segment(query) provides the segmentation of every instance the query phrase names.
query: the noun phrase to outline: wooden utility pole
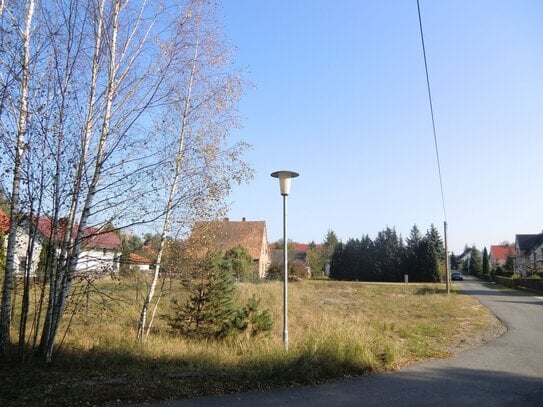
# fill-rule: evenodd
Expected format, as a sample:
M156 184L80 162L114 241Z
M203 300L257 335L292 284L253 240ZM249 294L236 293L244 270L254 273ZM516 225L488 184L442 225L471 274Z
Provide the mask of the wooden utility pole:
M447 223L448 222L444 221L444 234L445 252L445 256L446 276L446 284L447 294L451 293L450 292L450 272L449 261L448 248L447 227Z

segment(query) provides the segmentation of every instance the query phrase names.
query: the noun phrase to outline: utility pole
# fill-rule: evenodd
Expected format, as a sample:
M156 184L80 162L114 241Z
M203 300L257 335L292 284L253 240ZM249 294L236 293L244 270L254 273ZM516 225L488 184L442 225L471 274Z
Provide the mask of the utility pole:
M444 234L445 252L445 256L446 276L446 286L447 294L451 293L450 292L450 272L449 261L448 248L447 227L447 223L448 222L444 221Z

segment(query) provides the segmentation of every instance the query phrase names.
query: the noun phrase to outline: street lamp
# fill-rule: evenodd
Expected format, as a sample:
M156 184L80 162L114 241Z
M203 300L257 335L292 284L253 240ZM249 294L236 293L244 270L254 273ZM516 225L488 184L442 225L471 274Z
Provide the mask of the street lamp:
M283 301L284 299L283 326L283 340L286 352L288 350L288 336L287 299L288 269L288 260L287 237L287 197L290 192L291 179L299 176L298 173L291 171L276 171L271 174L272 177L279 178L281 195L283 196L283 246L284 268Z

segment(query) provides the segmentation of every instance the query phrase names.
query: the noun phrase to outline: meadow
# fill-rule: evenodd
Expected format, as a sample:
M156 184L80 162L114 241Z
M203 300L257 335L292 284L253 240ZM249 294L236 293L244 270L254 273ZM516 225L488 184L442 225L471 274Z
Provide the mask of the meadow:
M162 316L168 313L171 297L183 299L184 293L177 281L168 279L163 286L164 292L148 340L142 345L136 342L136 328L146 286L145 279L124 278L119 280L97 281L90 291L79 286L80 295L74 295L65 316L59 351L52 365L46 367L38 360L0 367L0 404L4 406L34 405L38 406L81 405L96 405L172 399L303 384L315 384L330 380L391 370L426 359L448 357L467 344L477 344L487 331L495 330L498 323L492 314L471 297L460 293L454 287L450 295L445 294L443 284L380 284L308 280L289 284L289 352L285 352L282 341L282 283L275 281L237 284L236 300L241 304L254 294L261 299L261 308L271 310L275 324L271 335L254 338L243 336L222 341L185 339L172 332Z

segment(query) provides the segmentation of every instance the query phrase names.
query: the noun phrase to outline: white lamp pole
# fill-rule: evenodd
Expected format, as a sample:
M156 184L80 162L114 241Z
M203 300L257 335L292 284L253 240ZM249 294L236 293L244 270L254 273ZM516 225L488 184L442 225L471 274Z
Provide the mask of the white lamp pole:
M283 339L285 351L288 351L288 318L287 314L288 306L288 296L287 292L288 278L288 250L287 243L288 245L287 234L287 197L290 192L291 179L299 176L298 173L291 171L276 171L271 174L272 177L279 178L281 195L283 196L283 246L284 268L283 300L284 304L283 321Z

